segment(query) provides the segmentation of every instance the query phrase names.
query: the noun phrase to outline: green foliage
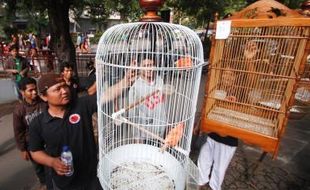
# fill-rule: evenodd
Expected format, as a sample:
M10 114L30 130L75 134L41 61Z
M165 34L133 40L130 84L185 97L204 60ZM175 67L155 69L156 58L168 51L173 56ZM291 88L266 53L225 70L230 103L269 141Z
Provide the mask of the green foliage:
M82 13L82 12L86 10L88 13L92 22L97 24L100 25L104 25L111 12L107 8L103 0L85 0L84 2L79 0L80 4L75 4L74 8L72 7L76 14L77 19ZM82 2L84 3L81 3Z
M3 27L3 31L7 39L7 41L10 41L11 39L11 35L13 34L17 34L17 32L18 32L16 28L8 26L4 26L6 27Z
M192 28L202 28L207 25L208 22L212 21L215 13L218 12L221 18L228 13L232 13L240 10L246 6L256 1L257 0L166 0L164 7L167 7L173 8L175 22L179 22ZM122 21L136 21L141 17L142 12L139 6L139 1L135 0L104 0L106 1L98 0L66 0L65 3L69 5L70 8L74 13L76 17L80 16L84 10L87 10L93 23L97 24L99 28L106 25L106 21L108 16L116 12L120 13ZM1 28L7 28L15 17L16 11L29 21L27 31L40 31L40 28L46 28L48 25L48 21L47 10L50 8L48 2L57 3L59 0L1 0L1 5L6 4L5 11L5 16L0 19ZM278 0L282 3L293 9L300 7L300 4L305 0Z
M304 0L280 0L280 2L284 4L289 7L289 8L294 9L300 8L300 5L304 2L306 1Z
M181 15L185 13L185 15L190 16L192 16L196 18L198 24L203 25L207 22L206 21L210 20L216 12L220 13L224 13L224 9L227 5L227 1L223 0L216 0L218 1L210 0L171 0L167 2L167 6L174 7L176 7L176 11L178 12L182 12Z
M142 12L139 6L139 4L137 0L106 0L108 1L104 1L105 6L107 9L111 11L111 13L118 12L120 15L122 20L124 21L128 21L137 20L140 16Z
M240 10L244 8L250 4L255 2L257 0L198 0L167 0L165 4L166 7L172 7L175 14L175 21L179 21L182 18L190 18L191 22L197 23L197 26L203 27L208 22L213 19L215 12L219 13L220 18L229 13L233 13ZM278 0L282 3L292 9L296 9L300 7L301 3L305 0Z
M90 43L93 44L97 44L99 41L103 33L104 32L96 32L94 36L95 37L90 38Z

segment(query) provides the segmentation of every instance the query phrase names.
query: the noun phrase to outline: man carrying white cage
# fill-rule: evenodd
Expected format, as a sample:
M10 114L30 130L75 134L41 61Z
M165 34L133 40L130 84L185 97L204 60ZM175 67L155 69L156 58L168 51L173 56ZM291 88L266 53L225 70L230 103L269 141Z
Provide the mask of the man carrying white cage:
M142 103L137 104L136 106L129 110L129 117L132 122L141 126L148 131L162 138L164 137L165 130L167 125L166 107L165 102L166 102L166 98L162 90L164 86L164 82L162 78L158 75L154 69L155 68L154 61L148 58L141 61L141 70L139 75L134 83L130 88L129 93L129 105L132 105L139 100L143 99ZM150 136L142 130L136 128L132 129L133 136L136 140L136 142L141 143L148 139L154 139L153 136ZM144 142L147 143L152 143L150 142Z

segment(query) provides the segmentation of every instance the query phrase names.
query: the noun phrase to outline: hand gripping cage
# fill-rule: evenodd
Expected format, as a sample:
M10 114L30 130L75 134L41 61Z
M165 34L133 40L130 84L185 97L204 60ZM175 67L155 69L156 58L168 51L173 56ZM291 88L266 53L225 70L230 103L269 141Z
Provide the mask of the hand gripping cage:
M107 30L102 36L99 42L96 56L98 111L99 137L99 158L98 175L103 189L159 189L184 189L188 174L197 179L197 171L189 158L190 144L202 67L204 63L202 44L195 32L183 26L157 22L141 22L117 25Z
M284 133L290 109L294 100L294 94L297 87L296 82L300 81L300 77L303 73L306 59L309 53L309 47L310 22L308 18L303 18L300 14L298 19L296 13L282 5L274 1L260 0L228 19L231 23L230 33L226 39L213 40L208 78L206 103L204 107L203 130L210 132L215 132L224 136L229 135L240 139L247 143L260 147L266 152L272 153L276 155L281 137Z

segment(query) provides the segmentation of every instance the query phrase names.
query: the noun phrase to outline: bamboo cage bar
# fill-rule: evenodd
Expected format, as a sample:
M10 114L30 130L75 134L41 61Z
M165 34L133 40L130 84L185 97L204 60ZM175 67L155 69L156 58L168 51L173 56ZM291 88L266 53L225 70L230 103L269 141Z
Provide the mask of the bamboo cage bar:
M206 94L203 113L202 130L206 132L215 132L223 136L232 136L252 145L257 146L267 152L269 152L276 156L279 146L280 139L284 133L290 110L294 102L295 92L301 91L300 86L296 84L304 74L305 66L305 59L309 54L310 19L306 19L301 16L298 18L292 18L287 14L288 18L282 16L270 19L269 17L262 19L246 19L242 16L231 19L231 29L228 38L218 40L212 39L212 47L211 51L208 78L208 83L206 86ZM286 13L290 12L289 8L285 9L280 3L273 1L262 0L254 3L259 7L272 3L273 8L281 7L281 11ZM309 86L304 86L307 91ZM296 16L295 11L291 14ZM308 78L305 83L308 84Z
M243 35L230 35L230 37L246 38L258 37L269 38L273 38L288 39L305 39L309 38L305 36L304 37L296 36L297 37L291 36L257 36L253 35L255 36Z
M266 20L270 20L269 21L272 19L234 19L234 22L232 23L232 27L241 27L239 28L248 27L259 27L264 26L268 27L277 26L293 26L291 27L300 26L305 26L307 27L309 23L309 19L307 18L277 18L278 22L266 22ZM254 23L251 21L255 20L255 22Z

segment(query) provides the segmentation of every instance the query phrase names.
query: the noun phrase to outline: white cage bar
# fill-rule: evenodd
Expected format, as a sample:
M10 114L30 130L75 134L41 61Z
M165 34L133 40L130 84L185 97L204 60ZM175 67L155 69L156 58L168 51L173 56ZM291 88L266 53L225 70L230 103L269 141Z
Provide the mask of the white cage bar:
M202 44L195 32L184 26L158 22L141 22L139 23L121 24L108 29L102 36L99 43L96 56L97 82L99 137L99 161L98 176L104 189L184 189L187 177L194 165L190 164L189 153L198 93L202 67L204 63Z

